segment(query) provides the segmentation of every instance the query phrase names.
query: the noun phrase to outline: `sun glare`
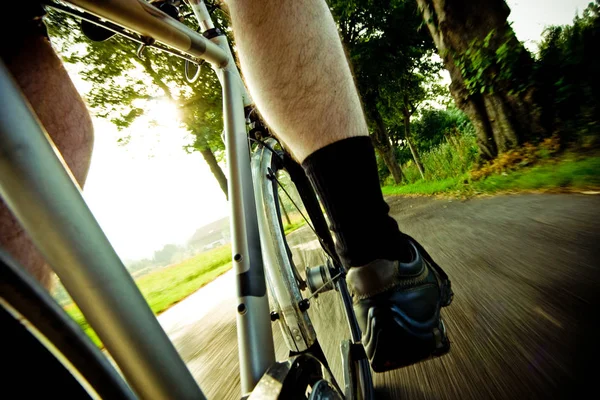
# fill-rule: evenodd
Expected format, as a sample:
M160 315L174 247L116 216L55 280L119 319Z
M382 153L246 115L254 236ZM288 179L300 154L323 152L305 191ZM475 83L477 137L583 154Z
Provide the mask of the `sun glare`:
M145 117L147 117L150 122L162 127L169 128L177 128L180 124L180 114L176 105L167 99L158 99L149 101L143 106L146 110Z

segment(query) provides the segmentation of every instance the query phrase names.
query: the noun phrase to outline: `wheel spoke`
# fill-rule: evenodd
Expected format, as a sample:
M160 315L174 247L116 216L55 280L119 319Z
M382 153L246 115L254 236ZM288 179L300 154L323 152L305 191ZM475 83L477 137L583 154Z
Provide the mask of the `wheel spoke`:
M317 233L314 228L311 224L308 219L292 198L281 182L279 180L276 175L272 170L271 168L268 168L269 174L269 178L273 180L277 183L278 187L282 189L282 190L290 201L301 215L307 224L315 234L316 235L318 236Z

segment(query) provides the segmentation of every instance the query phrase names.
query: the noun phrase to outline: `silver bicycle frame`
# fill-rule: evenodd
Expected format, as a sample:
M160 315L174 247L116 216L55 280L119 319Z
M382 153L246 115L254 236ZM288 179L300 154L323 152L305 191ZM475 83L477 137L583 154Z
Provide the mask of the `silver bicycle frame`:
M205 398L196 383L86 205L78 187L62 158L4 65L0 64L0 194L66 288L114 358L130 385L140 397L156 399L200 399ZM99 17L167 45L195 58L207 60L213 64L223 87L224 112L232 234L232 247L237 283L238 304L237 315L242 393L250 392L268 367L275 361L272 332L258 230L247 137L243 107L251 102L231 55L226 38L222 35L209 40L141 0L69 0L72 4ZM209 27L210 17L202 1L192 0L192 4L204 27Z

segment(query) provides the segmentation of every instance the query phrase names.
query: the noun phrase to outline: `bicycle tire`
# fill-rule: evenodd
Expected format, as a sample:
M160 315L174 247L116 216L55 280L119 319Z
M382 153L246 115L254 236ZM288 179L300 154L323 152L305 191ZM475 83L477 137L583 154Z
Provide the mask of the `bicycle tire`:
M70 398L100 398L129 400L137 398L125 382L106 358L84 333L81 329L58 305L41 285L0 249L0 318L3 331L3 362L10 362L13 368L5 368L3 377L6 383L19 388L14 392L23 395L23 391L39 393L44 393L44 397L52 397L52 390L61 397Z
M284 150L277 150L278 145L275 139L269 138L259 146L253 154L253 169L257 195L256 197L261 230L261 243L266 274L274 313L283 334L290 356L307 353L313 354L329 369L329 364L319 342L308 311L296 306L289 308L290 304L297 305L312 293L298 280L298 275L303 275L296 266L292 249L284 231L284 223L279 202L278 189L281 184L276 175L282 171L289 175L288 188L298 191L294 202L301 202L304 208L304 216L312 229L323 252L328 258L333 271L344 273L335 251L333 239L316 194L302 167L295 162ZM371 371L367 359L356 359L357 351L344 355L344 342L341 346L341 360L343 373L339 374L344 382L344 392L347 398L358 398L367 400L374 398ZM338 295L349 327L351 344L360 341L360 332L353 313L351 300L344 281L342 277L335 282L335 291ZM293 338L299 331L303 338L308 337L304 348L300 348ZM290 296L292 300L280 297L282 290L276 290L277 283L273 281L278 279L283 280L283 296ZM277 253L275 263L269 254L264 254L273 251ZM265 220L261 225L261 218ZM362 348L359 343L356 347Z

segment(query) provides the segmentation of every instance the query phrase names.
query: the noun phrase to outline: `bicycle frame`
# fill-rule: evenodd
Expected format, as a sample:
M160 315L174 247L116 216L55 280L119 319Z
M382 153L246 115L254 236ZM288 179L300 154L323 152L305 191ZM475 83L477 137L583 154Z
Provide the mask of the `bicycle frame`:
M202 392L155 317L132 279L83 200L80 190L62 158L4 65L0 61L0 91L3 95L0 110L0 195L25 229L100 337L136 393L142 398L188 399L204 398ZM272 332L257 220L244 109L251 102L232 57L226 37L221 34L209 39L181 24L142 0L68 0L74 5L100 18L176 49L194 60L204 59L212 63L223 87L224 118L232 233L232 248L238 295L237 319L242 393L249 393L275 360ZM202 0L189 0L204 31L214 27Z

